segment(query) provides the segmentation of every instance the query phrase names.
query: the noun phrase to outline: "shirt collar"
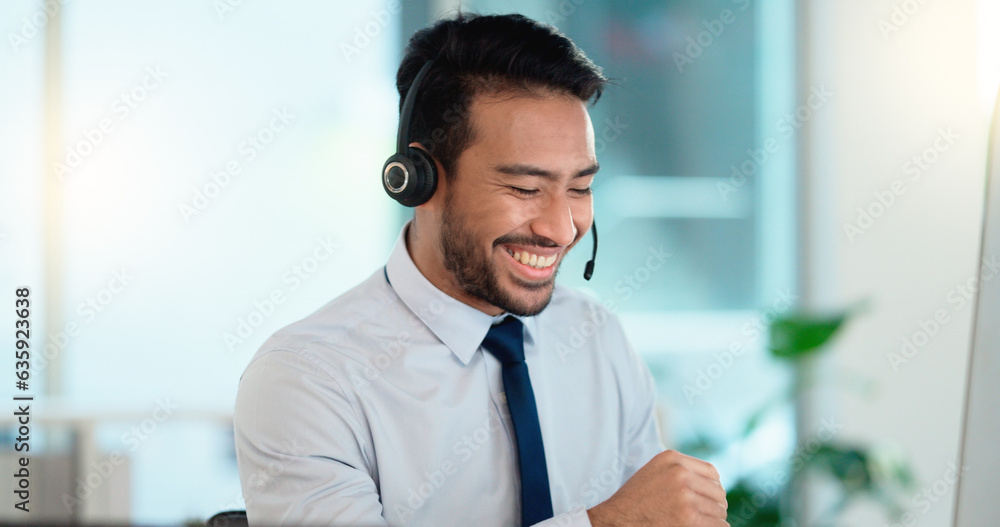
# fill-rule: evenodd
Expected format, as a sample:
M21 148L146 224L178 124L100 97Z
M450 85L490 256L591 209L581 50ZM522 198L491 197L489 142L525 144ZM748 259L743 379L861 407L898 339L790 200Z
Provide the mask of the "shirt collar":
M411 259L406 244L406 234L411 222L407 222L402 229L385 267L385 275L391 287L407 307L464 364L468 364L472 357L479 348L490 327L506 317L506 313L494 317L453 298L439 289L422 274ZM524 324L526 349L534 342L535 317L518 317Z

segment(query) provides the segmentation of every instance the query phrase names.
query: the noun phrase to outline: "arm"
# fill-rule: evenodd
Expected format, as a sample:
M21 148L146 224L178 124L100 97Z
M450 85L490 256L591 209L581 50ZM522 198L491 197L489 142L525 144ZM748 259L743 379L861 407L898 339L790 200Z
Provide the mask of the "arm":
M241 377L234 417L236 452L242 486L250 524L286 524L385 525L376 483L371 477L368 432L357 415L353 399L336 378L309 359L291 352L274 351L256 359Z
M663 451L655 416L656 389L651 375L645 364L628 344L620 326L615 327L626 347L628 356L623 375L623 399L625 408L630 409L625 425L623 441L631 469L624 475L628 479L620 489L608 499L587 511L590 522L594 527L629 526L696 527L727 527L726 496L716 469L709 463L671 450Z

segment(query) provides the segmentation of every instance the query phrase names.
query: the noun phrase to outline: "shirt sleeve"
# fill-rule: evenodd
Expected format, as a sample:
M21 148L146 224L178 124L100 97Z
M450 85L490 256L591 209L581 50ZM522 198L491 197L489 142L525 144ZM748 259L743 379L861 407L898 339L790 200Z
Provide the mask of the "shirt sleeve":
M578 507L568 512L557 515L547 520L535 524L531 527L592 527L589 517L586 511L583 507Z
M664 450L656 415L656 407L657 393L654 380L648 366L629 343L619 322L616 326L626 351L623 370L622 398L625 403L626 421L623 432L624 456L626 466L621 483L623 484L651 459Z
M237 460L249 523L268 525L332 525L385 526L377 485L368 453L369 435L359 419L351 396L338 379L306 357L288 351L271 351L258 358L248 366L240 381L234 415L234 426Z

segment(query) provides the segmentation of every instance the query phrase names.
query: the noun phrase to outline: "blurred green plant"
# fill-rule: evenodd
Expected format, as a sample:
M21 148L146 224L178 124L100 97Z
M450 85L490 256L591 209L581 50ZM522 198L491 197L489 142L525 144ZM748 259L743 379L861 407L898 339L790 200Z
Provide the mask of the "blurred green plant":
M772 471L770 481L759 471L741 474L728 491L729 521L732 527L796 527L794 500L800 498L802 483L806 477L829 488L836 496L831 507L822 513L817 521L810 521L810 526L833 525L838 515L855 500L868 499L880 504L890 518L897 521L904 511L900 503L902 494L914 487L914 480L907 463L894 454L870 446L841 443L832 437L824 442L814 437L808 442L801 441L790 465L778 469L782 483L778 485ZM793 382L790 390L764 405L751 415L743 427L739 441L747 440L764 420L773 413L794 404L801 395L814 384L812 374L815 359L821 355L852 315L850 309L833 314L821 315L798 313L778 316L770 323L768 348L770 355L792 370ZM722 450L723 446L703 436L682 446L681 450L698 457L710 457Z

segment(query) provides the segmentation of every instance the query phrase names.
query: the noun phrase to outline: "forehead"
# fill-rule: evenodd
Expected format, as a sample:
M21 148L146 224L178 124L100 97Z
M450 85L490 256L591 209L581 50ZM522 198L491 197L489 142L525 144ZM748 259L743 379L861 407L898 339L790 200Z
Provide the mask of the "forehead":
M563 163L570 162L582 165L590 165L595 161L593 128L584 102L574 96L547 92L505 92L500 94L480 95L474 97L469 107L470 124L473 131L473 142L469 147L509 161L517 160L522 162L543 161L550 156L558 156Z

